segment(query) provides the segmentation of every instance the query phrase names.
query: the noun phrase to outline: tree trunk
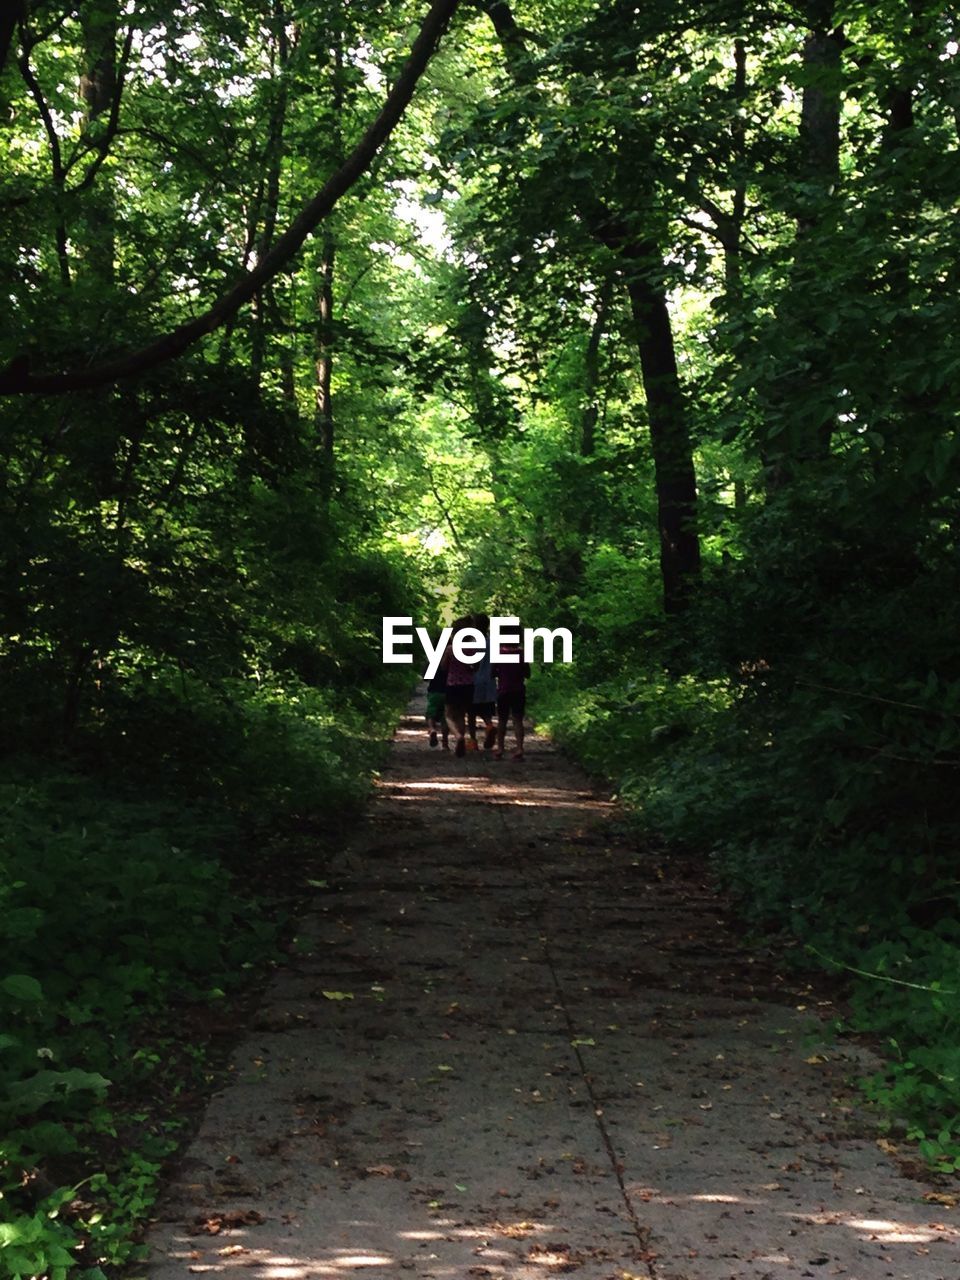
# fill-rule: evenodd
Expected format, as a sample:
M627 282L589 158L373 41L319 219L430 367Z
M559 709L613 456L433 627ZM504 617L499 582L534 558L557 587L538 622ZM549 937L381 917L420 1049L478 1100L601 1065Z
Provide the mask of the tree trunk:
M329 224L324 224L320 260L318 267L315 334L315 425L320 448L321 488L324 497L328 502L334 491L336 466L336 442L332 392L333 352L334 286L336 260L336 240ZM344 15L340 0L331 7L331 17L334 27L330 37L333 51L331 95L330 153L332 162L338 164L342 162L343 146L342 124L345 107L344 48Z
M733 120L732 133L735 172L734 177L732 214L730 218L728 232L723 241L725 290L731 302L739 301L742 291L742 277L741 264L743 229L746 207L746 121L741 113L746 97L747 88L746 75L746 45L742 39L736 39L734 49L735 65L734 88L734 100L737 110Z
M272 247L278 219L288 95L286 75L289 51L286 27L287 19L282 3L274 0L272 12L273 39L270 50L270 72L275 91L268 118L267 136L264 154L262 224L255 244L258 261L266 257ZM251 339L251 372L258 389L262 391L263 370L266 352L266 328L272 282L268 281L252 300L253 325Z
M62 730L64 742L68 744L74 736L79 723L85 680L97 651L91 646L85 646L74 653L68 673L62 709Z
M85 131L94 136L98 129L106 127L118 88L117 79L117 38L119 18L117 0L96 0L80 7L83 41L83 71L80 78L79 91L85 114ZM87 192L84 203L85 259L89 277L98 283L112 284L114 277L115 251L115 208L110 183L99 183Z
M804 42L803 61L808 80L804 87L799 135L802 149L801 177L810 196L804 198L804 206L798 214L797 260L802 266L811 248L815 256L819 247L813 243L827 219L833 215L832 200L840 175L841 62L844 37L840 28L834 29L834 0L813 0L807 7L812 29ZM802 447L799 461L828 458L836 422L836 414L831 402L820 422L814 426L812 438ZM831 353L820 344L810 355L809 382L813 384L812 391L829 383L831 374ZM808 397L812 388L797 386L796 395Z
M329 497L333 490L335 471L335 427L332 396L332 331L334 298L335 242L329 229L325 229L318 277L315 369L316 377L316 425L321 451L322 481L324 493Z
M585 457L591 457L595 450L596 425L599 417L599 352L613 291L614 276L607 277L602 286L584 358L584 405L581 423L581 454Z
M803 48L804 83L799 134L801 145L801 176L814 190L812 213L797 215L801 230L815 229L822 200L831 195L839 179L840 165L841 58L844 38L840 28L834 28L833 0L812 0L807 6L809 29Z
M698 499L692 443L687 422L686 404L677 365L669 307L663 283L664 263L658 244L631 236L627 226L596 201L584 199L580 212L593 236L618 256L630 302L646 402L655 476L664 611L670 616L684 612L699 576L701 559L697 522Z
M842 30L834 27L834 0L808 0L805 11L808 28L802 51L804 79L799 132L800 160L794 210L796 233L790 295L781 305L779 314L784 324L796 328L792 365L806 367L802 374L787 374L780 379L774 409L778 415L789 418L797 404L824 402L819 420L794 433L787 448L776 455L763 454L768 497L777 493L792 477L812 463L823 463L829 456L836 423L836 409L832 386L833 346L824 339L801 328L789 313L794 296L802 298L809 289L808 281L821 277L821 234L834 214L833 198L840 174L841 59L844 42Z
M24 0L7 0L0 8L0 75L3 72L14 38L18 23L23 21L25 17L25 5Z
M645 392L655 472L664 610L673 616L684 610L700 571L700 551L697 527L697 489L692 447L686 419L686 408L678 372L669 310L663 286L653 281L663 266L658 250L651 243L631 243L625 246L623 258Z

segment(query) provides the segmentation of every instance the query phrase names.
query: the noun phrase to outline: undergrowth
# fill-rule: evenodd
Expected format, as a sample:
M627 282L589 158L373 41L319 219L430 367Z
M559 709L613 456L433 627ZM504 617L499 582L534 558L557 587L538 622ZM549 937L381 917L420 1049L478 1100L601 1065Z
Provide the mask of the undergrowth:
M951 856L958 833L952 794L936 761L957 755L958 728L943 712L958 692L931 679L901 684L892 703L837 670L779 688L774 674L762 668L725 679L677 678L637 665L632 676L599 677L588 668L551 669L538 689L538 713L553 735L591 770L613 780L638 831L656 834L675 846L708 850L719 879L753 927L770 932L788 931L803 943L808 964L843 972L849 977L849 1011L842 1029L869 1033L884 1054L883 1067L860 1085L888 1129L915 1141L933 1168L946 1175L960 1171L960 930L956 919L960 886ZM853 687L860 696L845 698L839 690Z
M350 696L303 686L220 690L157 681L122 714L114 708L112 737L99 739L93 726L82 762L21 757L0 767L0 909L5 925L0 951L0 1275L91 1280L143 1256L139 1233L154 1200L164 1163L177 1146L185 1110L212 1079L206 1047L208 1025L275 958L286 921L309 891L289 858L305 819L329 838L360 804L403 693L396 680L382 680Z

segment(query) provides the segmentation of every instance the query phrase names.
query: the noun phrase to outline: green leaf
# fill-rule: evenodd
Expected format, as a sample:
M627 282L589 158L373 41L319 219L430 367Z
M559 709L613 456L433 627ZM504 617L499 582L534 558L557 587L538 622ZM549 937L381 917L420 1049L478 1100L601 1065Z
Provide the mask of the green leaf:
M6 977L2 983L3 991L14 999L22 1003L36 1003L43 1000L43 990L41 984L34 978L27 975L15 974Z
M110 1081L98 1073L87 1072L77 1068L64 1071L41 1070L25 1080L12 1082L8 1087L9 1103L16 1114L33 1113L49 1102L81 1090L89 1090L99 1095L109 1087Z

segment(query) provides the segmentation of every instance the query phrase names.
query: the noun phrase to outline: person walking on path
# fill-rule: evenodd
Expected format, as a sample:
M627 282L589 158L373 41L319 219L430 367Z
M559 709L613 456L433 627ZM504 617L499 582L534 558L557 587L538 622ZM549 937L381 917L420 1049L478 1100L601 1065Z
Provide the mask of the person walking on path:
M512 758L515 762L524 760L524 719L526 696L526 679L531 675L529 663L523 662L519 646L504 646L502 654L517 657L515 662L501 662L494 664L492 669L497 679L497 747L493 757L498 760L503 758L508 720L512 715L516 745Z
M463 662L454 654L453 643L459 634L473 625L471 617L464 617L453 623L450 641L441 661L441 667L446 672L445 708L446 719L456 738L454 750L456 756L461 757L465 756L466 718L472 703L475 665Z
M430 681L428 685L426 708L426 719L429 732L429 742L431 749L438 746L438 731L442 739L443 750L449 750L449 730L445 714L446 692L446 671L441 667Z
M478 750L477 723L478 717L483 720L486 730L483 746L486 751L493 746L496 739L496 727L494 723L494 712L497 696L497 685L491 666L489 642L489 616L485 613L477 613L473 619L473 625L483 634L487 646L480 660L474 668L473 697L468 714L468 732L467 749Z

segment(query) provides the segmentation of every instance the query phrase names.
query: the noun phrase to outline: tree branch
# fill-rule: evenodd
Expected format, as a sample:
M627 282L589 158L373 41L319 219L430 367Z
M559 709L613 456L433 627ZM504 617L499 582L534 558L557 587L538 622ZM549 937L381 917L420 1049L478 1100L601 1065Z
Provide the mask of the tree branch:
M346 160L284 231L258 265L218 298L203 314L177 327L146 346L96 366L59 373L31 374L27 356L17 356L0 375L0 395L27 394L57 394L99 387L143 372L182 354L195 342L223 325L270 280L286 267L305 241L341 199L366 172L402 116L458 4L458 0L433 0L404 66L379 113Z
M20 25L22 50L18 63L21 75L35 103L46 133L50 149L52 177L56 194L57 218L55 228L56 251L62 285L70 287L71 281L67 234L63 218L63 201L65 176L60 139L50 110L30 63L30 50L34 45L29 39L25 24Z
M83 177L68 193L71 196L81 193L91 186L99 170L106 159L113 141L119 130L121 100L128 70L134 32L134 27L132 23L127 30L118 66L117 79L108 117L107 125L102 137L92 143L88 139L85 145L81 144L67 162L65 168L65 175L69 174L73 167L87 150L94 149L97 153Z

